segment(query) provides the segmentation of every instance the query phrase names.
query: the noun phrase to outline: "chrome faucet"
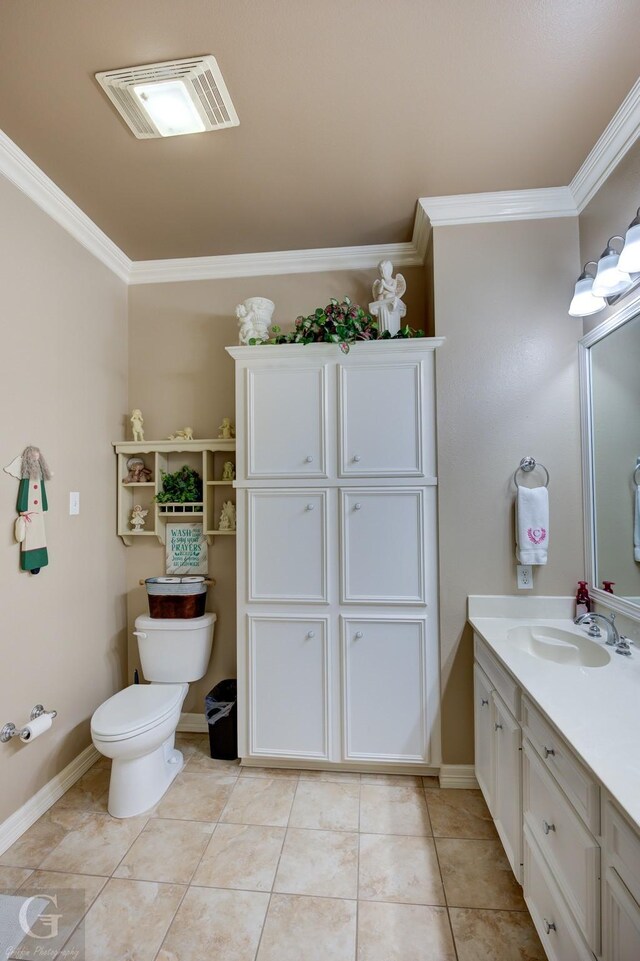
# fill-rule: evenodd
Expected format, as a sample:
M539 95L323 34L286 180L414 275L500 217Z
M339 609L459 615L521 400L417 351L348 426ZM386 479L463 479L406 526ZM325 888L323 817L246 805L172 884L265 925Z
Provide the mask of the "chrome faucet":
M619 633L615 625L615 613L612 613L609 618L605 615L597 613L587 613L574 619L575 625L591 625L588 632L591 637L600 637L600 631L596 623L596 619L602 620L606 626L607 637L605 642L607 646L619 646L621 639Z

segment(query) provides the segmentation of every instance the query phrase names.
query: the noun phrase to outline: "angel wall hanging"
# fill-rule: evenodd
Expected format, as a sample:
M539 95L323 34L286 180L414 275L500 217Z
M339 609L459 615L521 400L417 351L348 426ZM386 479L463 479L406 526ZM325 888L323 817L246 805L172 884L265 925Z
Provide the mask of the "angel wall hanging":
M48 555L45 533L44 514L48 509L45 484L52 476L45 459L37 447L29 446L3 470L20 480L17 502L18 517L15 523L14 530L15 540L21 544L21 569L37 575L41 568L48 565Z

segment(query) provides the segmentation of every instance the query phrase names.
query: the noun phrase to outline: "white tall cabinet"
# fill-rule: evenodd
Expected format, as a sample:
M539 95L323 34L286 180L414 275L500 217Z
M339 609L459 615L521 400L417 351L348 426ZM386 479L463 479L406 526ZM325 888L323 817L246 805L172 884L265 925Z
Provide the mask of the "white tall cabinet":
M424 771L440 765L434 358L441 339L423 339L355 344L347 355L333 345L293 345L227 348L236 362L236 502L237 508L239 753L247 762L379 770Z

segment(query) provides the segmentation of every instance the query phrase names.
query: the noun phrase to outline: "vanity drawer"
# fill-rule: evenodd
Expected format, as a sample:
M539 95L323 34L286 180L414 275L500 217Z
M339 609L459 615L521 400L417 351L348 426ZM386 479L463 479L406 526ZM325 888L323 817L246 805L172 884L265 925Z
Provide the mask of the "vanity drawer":
M526 825L524 831L524 897L541 940L549 961L594 961L592 953L584 942L579 930L555 882Z
M604 822L603 833L607 864L615 870L638 903L640 905L640 837L611 801L607 798L604 807Z
M600 848L564 796L530 744L525 740L523 750L523 809L525 823L557 880L576 921L593 951L597 953L600 947Z
M486 645L478 636L474 635L475 658L509 709L516 719L520 719L520 691L514 680L489 651Z
M556 780L588 827L595 835L600 833L600 789L593 777L571 751L564 740L560 737L527 697L522 697L522 724L524 732L544 763L545 767L552 773Z

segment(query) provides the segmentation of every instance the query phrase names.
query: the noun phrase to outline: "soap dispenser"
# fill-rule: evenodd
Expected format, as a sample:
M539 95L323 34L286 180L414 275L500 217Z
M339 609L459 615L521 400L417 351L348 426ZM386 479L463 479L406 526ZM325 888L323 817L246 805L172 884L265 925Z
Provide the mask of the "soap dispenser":
M576 618L582 616L591 612L591 600L586 581L579 581L576 597Z

